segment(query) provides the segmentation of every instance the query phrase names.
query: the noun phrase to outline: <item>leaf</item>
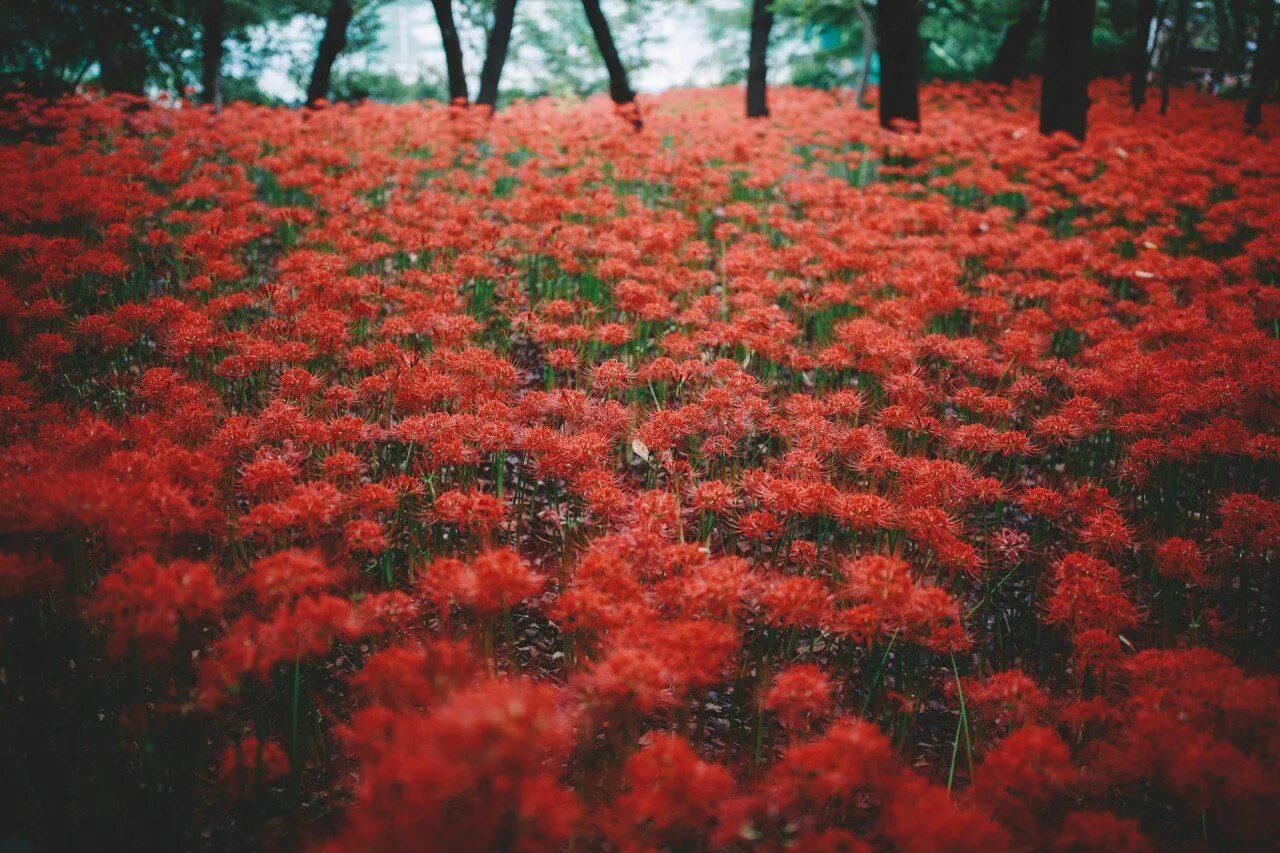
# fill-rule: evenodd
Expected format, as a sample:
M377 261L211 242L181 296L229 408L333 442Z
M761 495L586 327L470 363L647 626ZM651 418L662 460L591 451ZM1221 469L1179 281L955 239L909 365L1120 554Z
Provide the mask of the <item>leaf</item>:
M632 438L631 447L633 453L645 461L649 461L650 453L648 448L645 443L638 438Z

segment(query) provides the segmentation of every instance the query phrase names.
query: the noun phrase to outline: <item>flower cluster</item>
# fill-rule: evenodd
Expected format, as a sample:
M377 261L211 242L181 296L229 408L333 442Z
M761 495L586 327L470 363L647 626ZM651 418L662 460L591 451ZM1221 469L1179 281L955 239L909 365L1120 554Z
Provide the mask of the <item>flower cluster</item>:
M1132 116L1120 86L1097 83L1088 142L1068 147L1034 133L1035 87L928 86L930 121L918 134L886 134L866 112L827 92L779 89L769 124L744 121L734 90L678 91L651 99L638 132L605 103L522 102L495 116L431 105L328 107L298 113L234 103L217 115L183 105L137 110L108 99L7 100L0 122L0 588L5 691L20 698L0 729L3 751L89 775L65 790L117 791L131 846L361 849L1158 849L1194 846L1273 848L1280 797L1280 586L1280 152L1263 132L1242 137L1232 105L1193 95L1168 117ZM33 825L39 847L104 842L88 817ZM23 775L30 802L48 799Z

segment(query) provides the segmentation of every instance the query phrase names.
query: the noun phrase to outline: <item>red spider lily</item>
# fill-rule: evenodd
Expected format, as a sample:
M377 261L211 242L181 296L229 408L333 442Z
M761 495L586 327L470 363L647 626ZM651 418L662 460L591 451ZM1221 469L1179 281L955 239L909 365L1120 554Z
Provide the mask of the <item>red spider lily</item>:
M520 101L500 113L427 104L335 106L302 114L262 107L128 109L110 98L7 99L0 125L0 593L5 599L3 684L19 701L0 729L0 745L71 791L119 791L112 809L83 809L98 839L125 828L146 846L174 846L136 804L171 814L185 845L360 848L1077 849L1276 846L1276 553L1280 553L1276 421L1280 158L1265 129L1241 137L1234 107L1186 91L1157 122L1129 110L1116 84L1095 80L1087 142L1044 139L1027 129L1038 88L930 84L920 132L885 136L870 115L822 92L784 87L768 123L742 121L733 89L666 92L644 102L645 133L624 132L607 102ZM62 752L87 757L94 783L86 787ZM16 774L18 800L55 804Z
M830 713L831 705L832 685L823 672L812 664L797 664L780 672L763 700L764 707L776 714L783 725L789 729L798 730L806 728Z
M92 605L93 614L105 623L109 631L108 648L111 654L119 656L134 652L145 660L162 660L168 656L183 624L210 617L219 612L224 593L208 563L182 560L161 565L150 554L143 554L122 564L99 584Z

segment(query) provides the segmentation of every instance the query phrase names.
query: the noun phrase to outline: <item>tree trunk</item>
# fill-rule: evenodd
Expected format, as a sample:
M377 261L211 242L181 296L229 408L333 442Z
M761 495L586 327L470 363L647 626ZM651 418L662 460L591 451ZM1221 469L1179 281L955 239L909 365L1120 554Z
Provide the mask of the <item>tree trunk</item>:
M1088 94L1091 46L1096 0L1049 0L1046 22L1044 68L1040 122L1040 132L1046 135L1062 130L1080 140L1085 139L1087 114L1090 102Z
M1262 120L1262 107L1271 90L1275 71L1274 65L1277 53L1280 49L1280 32L1276 26L1273 0L1257 0L1259 18L1258 33L1252 71L1250 77L1250 90L1244 114L1244 120L1247 128L1256 129Z
M500 79L508 50L513 26L516 0L496 0L494 8L494 22L489 34L486 55L482 69L477 103L492 108L496 106Z
M469 99L469 91L464 69L461 45L452 10L452 0L432 0L441 36L446 62L449 96L450 101L466 103Z
M867 11L863 0L853 0L855 13L858 19L862 32L861 64L856 86L856 105L861 108L866 107L866 94L869 76L870 62L875 50L875 32L870 15Z
M1232 47L1234 43L1230 15L1225 0L1213 0L1214 22L1217 38L1217 56L1214 69L1212 73L1215 83L1221 81L1230 65L1231 61Z
M767 52L769 36L774 22L774 14L769 7L770 0L753 0L748 58L746 101L746 117L767 117L769 113L767 102Z
M1134 111L1140 110L1145 102L1147 80L1150 66L1150 56L1148 49L1152 23L1156 12L1156 0L1137 0L1136 18L1130 52L1130 100Z
M204 103L213 106L215 112L220 110L222 105L222 95L220 83L224 43L225 21L225 0L205 0L201 37L202 59L201 96Z
M1166 114L1169 106L1171 81L1172 76L1180 72L1188 34L1189 0L1177 0L1173 29L1168 38L1168 50L1164 52L1160 75L1160 88L1161 100L1159 112L1162 116Z
M354 12L350 0L331 0L326 19L325 29L321 40L306 96L307 105L312 106L329 96L332 67L338 55L346 47L346 31Z
M920 120L918 88L918 70L920 50L918 27L919 20L917 0L878 0L876 11L876 23L881 75L879 106L879 120L882 127L893 130L896 122L905 121L918 124Z
M591 35L595 36L595 45L600 51L600 59L604 59L604 68L609 74L609 95L618 106L626 106L634 103L637 95L627 80L627 69L622 67L622 60L618 54L617 46L613 44L613 33L609 32L609 23L600 9L600 0L582 0L582 9L586 14L586 21L591 25ZM635 113L631 118L631 122L639 132L640 126L640 113Z
M1038 27L1043 9L1044 0L1024 0L1017 20L1006 29L998 49L992 62L983 77L984 81L1010 87L1014 79L1023 76L1028 49Z
M1249 0L1227 0L1232 31L1231 52L1233 60L1229 70L1243 71L1247 61L1247 33L1250 19Z

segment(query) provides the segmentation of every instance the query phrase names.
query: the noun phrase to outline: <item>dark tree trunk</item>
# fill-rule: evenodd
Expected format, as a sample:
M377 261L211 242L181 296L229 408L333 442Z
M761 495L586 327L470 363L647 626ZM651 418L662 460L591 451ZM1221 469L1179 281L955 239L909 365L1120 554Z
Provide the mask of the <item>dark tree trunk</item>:
M478 104L495 107L497 102L500 78L508 50L513 26L516 0L496 0L494 11L494 22L489 34L485 59L481 72L480 87L477 99Z
M1130 100L1134 111L1140 110L1145 102L1147 82L1150 64L1150 56L1148 49L1151 27L1156 11L1156 0L1138 0L1133 36L1130 51Z
M1007 28L991 64L984 75L984 81L1010 87L1015 78L1023 77L1028 50L1039 24L1045 0L1024 0L1017 20Z
M1247 34L1250 16L1249 5L1249 0L1227 0L1231 25L1231 63L1228 70L1243 70L1247 60Z
M1188 22L1190 7L1190 0L1177 0L1173 29L1168 37L1168 48L1162 58L1160 77L1160 115L1164 116L1169 108L1172 77L1180 72L1188 34Z
M1049 0L1046 23L1043 85L1041 103L1040 130L1045 135L1062 130L1080 140L1085 139L1087 115L1090 102L1088 94L1091 46L1096 0Z
M630 87L626 71L619 56L606 19L597 0L583 0L584 11L609 76L610 94L613 101L620 105L628 104L634 101L635 93Z
M876 11L876 23L881 75L879 103L879 120L882 127L892 129L896 121L906 121L916 124L920 121L918 86L918 70L920 50L918 27L919 21L917 0L878 0Z
M221 110L222 96L220 82L224 43L225 21L225 0L206 0L204 8L201 39L202 59L201 97L203 102L213 106L215 111Z
M774 20L774 14L769 7L770 0L753 0L749 44L746 99L746 114L748 118L767 117L769 113L767 101L767 51L769 38Z
M1220 81L1231 64L1231 57L1233 45L1233 36L1230 16L1225 0L1214 0L1213 7L1217 40L1217 57L1212 77L1216 81Z
M440 31L445 55L448 80L449 98L451 102L468 102L469 98L468 86L465 74L461 45L452 10L452 0L432 0Z
M1270 94L1274 77L1276 56L1280 48L1280 34L1277 30L1274 12L1274 0L1257 0L1259 19L1257 44L1250 78L1250 89L1243 120L1248 128L1255 128L1261 123L1263 103Z
M347 0L331 0L326 19L325 29L321 40L306 96L307 105L311 106L328 97L330 86L332 67L338 55L346 46L346 31L353 15L352 4Z

